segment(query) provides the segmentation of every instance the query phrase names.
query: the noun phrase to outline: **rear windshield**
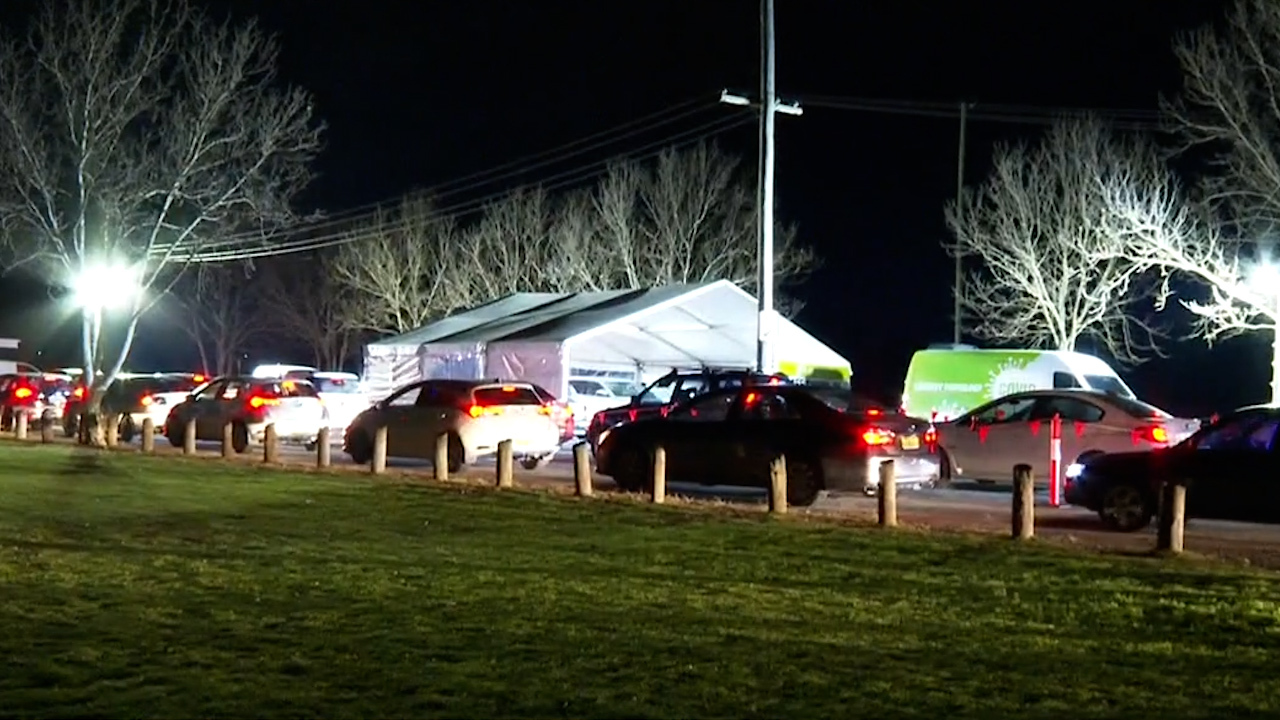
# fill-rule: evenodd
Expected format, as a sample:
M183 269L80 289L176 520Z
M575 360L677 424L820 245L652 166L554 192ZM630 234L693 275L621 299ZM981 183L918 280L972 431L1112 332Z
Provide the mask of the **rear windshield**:
M1165 418L1172 417L1168 412L1134 398L1111 395L1107 399L1131 417L1138 419L1158 417Z
M295 380L284 380L280 381L271 381L255 384L254 390L276 397L317 397L318 393L313 385L308 382Z
M310 380L321 393L356 393L360 392L359 381L346 378L336 378L312 377Z
M542 403L536 393L528 386L493 386L477 388L473 391L473 397L476 404L484 406L517 405L541 405Z
M176 377L172 378L158 378L136 379L123 381L121 384L125 392L139 395L176 392L188 392L196 387L197 383L188 378Z
M850 413L864 413L870 410L886 411L886 406L871 399L854 393L846 389L833 387L821 387L805 386L805 391L810 395L820 400L830 407L841 412Z

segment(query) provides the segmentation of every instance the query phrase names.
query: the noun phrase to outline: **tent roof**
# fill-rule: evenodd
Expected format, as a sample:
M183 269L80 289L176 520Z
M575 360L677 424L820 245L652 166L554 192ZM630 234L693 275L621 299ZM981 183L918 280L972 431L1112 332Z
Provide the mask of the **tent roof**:
M700 284L679 284L643 289L565 294L537 293L516 294L442 320L402 336L382 340L375 344L389 346L433 344L558 343L569 347L574 361L660 365L752 366L755 362L757 324L756 299L727 280ZM846 360L785 318L779 322L775 346L787 349L782 355L816 365L848 366Z

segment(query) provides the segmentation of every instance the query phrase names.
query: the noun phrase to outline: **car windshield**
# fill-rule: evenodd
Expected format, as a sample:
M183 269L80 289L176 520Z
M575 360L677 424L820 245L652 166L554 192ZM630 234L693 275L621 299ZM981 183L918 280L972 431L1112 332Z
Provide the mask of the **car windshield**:
M626 381L608 381L601 383L614 395L624 397L629 397L634 394L638 389L636 385L632 382Z
M1113 375L1093 375L1085 374L1083 378L1090 388L1117 397L1124 398L1135 399L1133 392L1117 377Z

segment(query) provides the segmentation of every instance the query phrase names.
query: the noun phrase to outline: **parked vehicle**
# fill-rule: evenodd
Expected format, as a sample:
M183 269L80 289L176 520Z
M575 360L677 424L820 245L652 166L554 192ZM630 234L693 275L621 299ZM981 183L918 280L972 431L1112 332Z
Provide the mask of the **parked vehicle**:
M537 384L529 383L543 404L549 408L550 414L559 431L559 438L562 445L575 437L576 417L573 408L567 403L558 399L551 393Z
M511 440L515 457L527 468L541 467L550 462L558 450L560 433L552 417L552 411L529 383L445 379L421 381L399 388L384 400L358 415L345 433L344 449L357 464L368 463L372 457L374 438L379 427L387 426L387 455L393 457L434 459L436 437L447 436L449 469L455 471L483 456L496 454L500 441Z
M207 380L203 375L190 373L121 373L107 391L102 404L103 413L119 415L119 437L124 442L130 442L135 434L140 431L145 418L150 417L156 429L163 429L169 410L186 399L190 392ZM67 437L78 435L81 420L90 392L81 378L74 383L73 389L62 411L62 430Z
M329 426L334 433L334 438L339 438L357 415L367 409L372 403L365 392L358 376L352 373L332 371L317 371L311 372L293 371L285 375L299 377L308 381L316 388L328 414Z
M1199 421L1177 419L1162 410L1137 400L1091 390L1042 390L1013 394L986 404L952 421L936 424L943 479L1012 483L1012 467L1018 464L1031 465L1037 485L1048 485L1049 479L1051 425L1055 414L1061 419L1061 467L1085 461L1100 454L1166 448L1193 433L1199 426Z
M714 485L769 486L771 460L780 455L786 458L788 503L800 506L812 504L822 491L873 493L879 484L879 465L889 458L895 461L897 484L922 487L935 480L938 470L927 423L896 414L881 414L849 409L846 401L834 406L803 386L767 386L723 387L684 403L667 414L618 425L603 431L596 457L599 473L612 477L619 488L630 492L651 489L654 448L663 447L666 458L666 476L669 481Z
M187 423L194 418L197 440L217 441L222 439L224 426L231 423L232 445L237 453L244 453L251 443L262 443L268 425L274 425L277 436L281 441L314 443L320 428L328 423L327 413L315 387L305 380L227 376L217 378L194 390L187 399L174 407L167 416L164 433L172 445L180 446L184 443Z
M45 424L56 423L71 392L71 378L63 374L22 372L0 375L0 430L12 430L19 416L26 415L29 427L35 428Z
M706 369L695 371L673 371L661 377L630 398L628 404L598 412L593 416L587 432L587 439L594 451L598 449L599 437L603 431L620 424L652 417L662 417L674 407L702 394L729 387L741 387L745 385L775 385L787 382L787 376L780 374L762 374L750 370L730 369Z
M902 413L946 422L992 401L1014 393L1036 390L1067 389L1088 389L1132 399L1136 396L1112 368L1101 359L1083 353L1057 351L980 349L967 345L949 345L918 351L913 355L906 376L901 405Z
M1238 410L1205 427L1172 448L1155 452L1135 452L1108 454L1091 458L1072 469L1065 491L1066 502L1095 511L1106 528L1129 532L1147 527L1157 512L1160 487L1167 481L1186 481L1186 517L1227 519L1275 523L1280 520L1280 448L1276 444L1280 418L1280 406L1255 406Z
M599 412L630 403L631 398L640 388L632 381L601 376L603 377L572 377L568 382L568 404L572 409L575 417L584 419L577 427L577 435L585 435L588 429L586 419L592 418Z

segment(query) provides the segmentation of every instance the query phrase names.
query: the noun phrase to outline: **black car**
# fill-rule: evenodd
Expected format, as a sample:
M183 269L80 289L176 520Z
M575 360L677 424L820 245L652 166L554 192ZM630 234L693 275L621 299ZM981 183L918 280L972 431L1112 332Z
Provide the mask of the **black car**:
M1280 521L1280 452L1275 443L1280 421L1280 406L1256 406L1241 409L1221 418L1171 448L1144 452L1106 454L1069 468L1065 497L1067 503L1096 511L1106 527L1128 532L1146 528L1157 512L1160 488L1165 481L1186 481L1186 516L1194 517L1269 522Z
M597 448L600 435L606 430L621 424L664 415L674 407L702 394L729 387L741 387L747 385L778 385L788 382L784 374L768 374L740 369L705 369L698 371L673 371L661 377L633 396L628 404L599 412L592 417L586 433L586 438L594 452Z
M897 481L905 485L925 485L936 480L938 465L928 423L837 397L834 404L805 386L764 385L722 389L704 394L660 416L615 426L602 433L597 456L598 472L612 477L621 490L632 492L650 488L654 448L661 446L666 452L666 476L669 481L711 485L768 487L770 461L779 454L786 456L789 504L800 506L812 504L821 490L873 492L878 484L879 465L886 459L895 460Z

